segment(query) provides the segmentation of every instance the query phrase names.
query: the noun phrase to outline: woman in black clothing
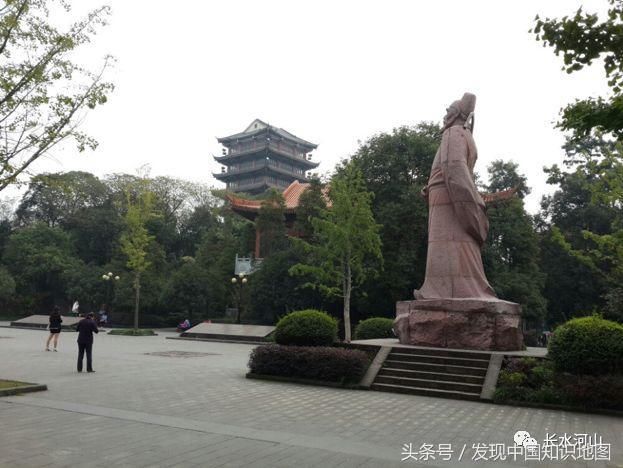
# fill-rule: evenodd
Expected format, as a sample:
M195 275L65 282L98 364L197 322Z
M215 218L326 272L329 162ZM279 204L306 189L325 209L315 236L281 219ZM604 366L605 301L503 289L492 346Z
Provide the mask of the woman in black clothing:
M49 327L50 334L47 340L46 345L46 351L50 351L49 345L51 340L53 339L54 349L55 353L57 350L58 339L61 331L61 327L62 319L60 313L60 308L57 306L55 306L49 318Z

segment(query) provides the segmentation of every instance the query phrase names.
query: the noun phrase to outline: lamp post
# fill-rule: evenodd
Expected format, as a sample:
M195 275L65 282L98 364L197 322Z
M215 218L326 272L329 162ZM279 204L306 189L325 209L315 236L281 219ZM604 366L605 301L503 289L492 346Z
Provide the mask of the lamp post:
M236 276L232 277L231 282L236 288L237 306L237 312L236 323L240 325L241 311L241 304L242 288L248 281L244 273L241 273Z
M110 311L112 311L112 303L114 283L118 281L119 281L120 277L118 275L114 275L111 271L106 274L102 274L102 279L108 283L110 284L107 288L108 296L107 304L108 303Z

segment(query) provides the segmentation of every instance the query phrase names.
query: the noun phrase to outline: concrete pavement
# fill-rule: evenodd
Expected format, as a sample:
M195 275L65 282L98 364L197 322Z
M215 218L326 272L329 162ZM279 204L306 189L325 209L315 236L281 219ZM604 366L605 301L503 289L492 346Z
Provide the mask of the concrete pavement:
M0 399L0 466L204 466L313 467L460 466L623 466L623 419L609 416L501 406L481 403L377 392L347 390L244 379L251 345L167 340L168 333L153 337L97 336L94 348L94 374L76 373L76 334L62 332L59 352L44 352L46 331L0 328L0 378L48 384L49 391ZM597 434L611 446L610 461L579 460L527 462L522 458L492 461L473 460L478 444L513 444L513 436L518 429L527 431L540 442L548 434ZM452 459L444 462L439 451L434 460L412 452L424 445L452 447Z

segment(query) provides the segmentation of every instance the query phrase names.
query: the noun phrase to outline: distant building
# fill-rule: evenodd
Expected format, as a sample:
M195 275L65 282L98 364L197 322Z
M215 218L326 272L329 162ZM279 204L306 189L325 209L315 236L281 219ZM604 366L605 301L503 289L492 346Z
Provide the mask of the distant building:
M320 163L312 162L310 152L317 148L316 144L306 141L280 128L274 127L256 118L242 133L216 139L225 147L222 156L214 156L215 160L224 166L222 172L214 174L215 178L226 183L227 190L234 192L244 192L252 194L259 194L272 187L282 190L289 186L293 181L305 182L309 181L307 172L317 167Z
M310 187L310 183L300 183L294 180L282 193L285 204L284 214L286 227L289 235L294 236L299 235L294 230L294 226L296 219L296 211L299 205L301 195ZM262 200L251 200L228 194L226 199L229 201L231 209L238 214L251 221L255 224L255 222L262 206ZM261 232L256 228L256 236L254 254L254 259L261 259L263 255L260 249ZM239 263L238 258L235 262Z

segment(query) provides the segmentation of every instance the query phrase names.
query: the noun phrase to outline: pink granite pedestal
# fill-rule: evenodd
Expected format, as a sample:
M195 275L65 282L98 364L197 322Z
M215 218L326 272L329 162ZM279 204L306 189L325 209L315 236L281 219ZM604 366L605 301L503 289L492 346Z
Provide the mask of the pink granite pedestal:
M460 349L515 351L524 349L521 321L521 307L515 303L499 300L457 299L424 299L420 300L397 302L394 329L401 344Z

